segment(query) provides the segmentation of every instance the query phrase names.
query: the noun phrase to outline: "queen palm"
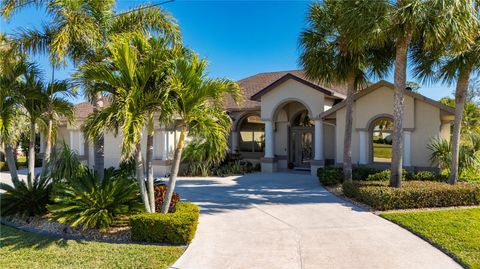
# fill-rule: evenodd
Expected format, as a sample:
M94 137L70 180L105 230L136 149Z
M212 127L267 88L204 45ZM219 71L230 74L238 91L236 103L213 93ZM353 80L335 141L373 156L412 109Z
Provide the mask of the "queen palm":
M169 107L164 105L166 93L166 87L158 87L157 80L161 76L169 62L165 60L172 51L166 41L160 38L147 38L139 32L135 34L125 34L115 37L112 42L107 45L107 49L110 55L108 61L87 63L81 67L77 76L79 82L93 82L103 87L94 89L108 93L107 97L111 103L108 107L93 112L88 118L85 124L84 129L88 137L97 137L104 128L111 131L117 136L120 131L123 135L122 148L122 159L125 160L134 157L136 168L136 176L145 208L147 212L154 212L155 206L153 196L153 176L148 183L148 194L145 184L142 149L142 134L145 127L152 123L152 111L157 111Z
M72 59L74 63L89 62L102 62L107 56L105 46L115 34L139 31L145 33L150 32L159 34L171 40L180 41L180 31L170 14L160 9L158 5L146 6L138 6L126 12L118 13L114 11L116 0L95 1L83 0L72 1L68 0L42 0L36 1L14 0L3 0L2 16L9 18L13 12L30 5L45 6L48 13L53 18L53 22L44 26L40 31L22 29L16 36L18 45L25 50L48 53L54 66L65 62L66 57ZM98 137L94 138L94 155L95 169L101 178L103 178L104 162L103 143L103 132ZM94 111L99 110L103 105L102 91L98 91L98 86L86 81L84 87L86 95L94 104Z
M309 27L301 33L300 44L303 50L300 57L300 61L307 77L327 84L346 83L347 87L345 128L344 133L343 170L345 181L352 181L351 145L352 135L353 107L353 96L356 91L367 84L367 73L372 71L379 75L388 70L388 53L370 48L367 35L357 40L355 46L351 46L353 42L344 27L344 13L348 11L349 3L341 1L332 1L328 0L321 3L315 3L311 5L307 18Z
M182 157L182 153L187 136L197 143L203 144L203 149L208 149L208 153L212 160L214 159L218 160L223 158L228 148L228 135L232 125L231 119L222 106L224 100L229 94L234 100L238 101L240 97L239 93L240 89L236 83L226 79L211 79L207 77L206 70L207 64L205 60L201 59L195 54L191 54L180 58L175 61L173 69L168 79L168 83L170 87L169 95L172 100L176 118L175 123L175 127L180 129L180 135L176 147L167 189L167 193L162 208L162 213L167 213L171 202ZM169 115L164 115L161 117L169 117Z

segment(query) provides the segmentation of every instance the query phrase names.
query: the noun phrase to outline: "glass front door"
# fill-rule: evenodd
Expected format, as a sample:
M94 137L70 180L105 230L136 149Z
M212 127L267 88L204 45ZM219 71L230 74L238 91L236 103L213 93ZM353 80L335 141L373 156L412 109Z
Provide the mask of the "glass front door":
M293 128L291 135L291 161L295 166L300 167L310 167L310 161L313 160L313 132L312 128Z

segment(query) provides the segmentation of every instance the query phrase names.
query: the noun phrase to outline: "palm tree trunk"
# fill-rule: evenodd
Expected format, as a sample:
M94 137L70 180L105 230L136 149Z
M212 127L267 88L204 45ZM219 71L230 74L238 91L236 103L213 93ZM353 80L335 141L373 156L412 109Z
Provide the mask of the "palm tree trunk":
M145 180L143 162L141 146L141 141L137 143L136 148L135 155L136 177L139 186L141 197L145 207L146 212L151 212L151 208L150 206L146 188L145 184Z
M355 74L356 73L352 72L347 79L347 86L346 109L345 127L344 140L343 164L344 181L348 182L352 182L352 170L351 147L352 136L353 114L353 97L355 90Z
M48 121L48 127L46 140L45 145L45 149L43 161L42 166L42 170L41 174L44 175L47 171L47 170L49 163L51 154L52 140L53 122L50 118Z
M35 177L35 137L36 133L35 132L35 128L36 124L35 123L35 119L31 119L29 146L28 166L28 173L33 177L31 178Z
M94 142L94 169L98 176L101 182L102 180L103 182L104 174L104 135L103 133L99 135ZM98 94L95 99L94 111L96 111L102 108L103 106L103 102L102 98L100 94Z
M450 174L450 184L456 184L458 179L458 175L459 173L458 168L459 150L461 134L461 125L463 118L463 113L466 100L466 96L468 88L469 78L470 74L470 70L461 70L457 82L455 96L455 116L453 128L452 141L452 154Z
M171 200L173 196L175 186L179 169L181 159L183 150L186 131L186 127L182 127L181 133L179 138L175 152L171 170L171 172L167 188L167 193L162 206L162 213L168 213L168 212L170 205Z
M404 93L406 81L407 52L410 39L409 35L403 39L398 41L396 49L396 56L394 68L394 113L393 117L394 117L392 152L390 187L401 188L403 152L403 127L404 105Z
M153 159L153 152L154 126L153 113L149 113L149 119L147 129L147 147L146 160L147 166L146 164L148 194L150 207L151 207L151 212L155 212L155 199L154 186L153 167L152 163Z
M6 159L8 166L10 172L11 178L18 178L17 169L16 165L14 148L12 144L8 142L5 145L5 151Z

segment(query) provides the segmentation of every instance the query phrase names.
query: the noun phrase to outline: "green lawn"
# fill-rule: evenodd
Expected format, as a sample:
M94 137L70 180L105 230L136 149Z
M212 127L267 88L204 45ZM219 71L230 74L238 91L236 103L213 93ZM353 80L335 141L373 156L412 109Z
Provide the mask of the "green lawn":
M373 143L374 147L373 149L374 153L374 157L381 158L391 158L392 156L392 146L387 144L383 144Z
M382 213L381 216L398 224L425 238L436 245L441 247L445 251L453 255L465 265L470 268L480 268L480 208L466 209L445 210L416 212Z
M131 244L115 244L69 240L45 237L24 232L16 229L1 225L0 230L1 234L0 239L0 268L13 268L17 269L24 268L137 268L166 268L176 261L184 251L184 247L162 246Z

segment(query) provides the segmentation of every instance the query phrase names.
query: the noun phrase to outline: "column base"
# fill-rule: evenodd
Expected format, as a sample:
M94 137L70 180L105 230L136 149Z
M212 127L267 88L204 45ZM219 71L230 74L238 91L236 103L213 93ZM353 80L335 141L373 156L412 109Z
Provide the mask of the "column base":
M325 161L323 160L315 160L310 162L311 174L313 176L317 176L317 170L320 168L324 168L325 166Z
M261 161L261 172L264 173L268 173L277 172L278 170L277 160L274 158L262 158Z

